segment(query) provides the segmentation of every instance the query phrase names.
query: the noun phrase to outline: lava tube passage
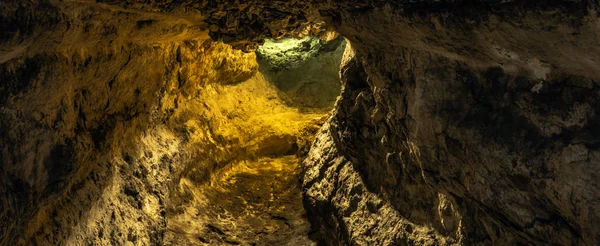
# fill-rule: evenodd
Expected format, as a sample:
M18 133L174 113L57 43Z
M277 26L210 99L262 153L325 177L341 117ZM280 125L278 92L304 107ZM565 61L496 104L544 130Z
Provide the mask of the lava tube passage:
M306 219L298 179L302 168L301 161L307 153L315 135L327 118L340 92L339 66L346 44L342 37L327 41L312 36L299 39L267 40L253 55L257 58L247 63L256 63L258 72L244 80L226 84L210 84L201 89L199 107L206 111L210 119L203 122L187 122L186 127L197 128L197 134L209 133L213 145L197 158L201 165L189 164L188 170L184 170L168 212L168 230L165 238L167 242L180 245L189 244L209 244L278 245L283 242L292 245L316 245L309 238L310 225ZM196 167L212 165L212 170L207 171ZM191 133L190 138L199 137Z

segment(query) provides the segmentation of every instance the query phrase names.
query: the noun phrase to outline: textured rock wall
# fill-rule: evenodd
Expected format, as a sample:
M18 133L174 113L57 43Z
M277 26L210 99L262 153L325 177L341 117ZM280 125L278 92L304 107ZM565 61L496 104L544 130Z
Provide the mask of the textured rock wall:
M50 245L111 244L161 244L166 227L167 207L171 198L171 189L181 176L192 176L197 183L205 180L213 169L235 156L240 144L211 132L210 124L221 119L220 113L196 107L200 89L209 84L230 84L250 78L258 70L254 54L243 54L225 45L209 41L200 21L194 18L118 7L90 2L48 3L15 1L0 4L4 18L14 22L1 22L9 27L3 30L2 56L0 60L0 189L0 245Z
M230 47L204 41L211 37L249 51L266 37L317 35L334 28L353 45L341 69L344 87L330 120L321 131L304 165L305 207L322 242L332 244L560 244L596 245L600 241L598 188L600 123L598 115L600 86L598 1L253 1L242 3L231 1L8 1L0 4L0 96L0 217L0 244L73 244L80 242L115 244L130 242L160 244L166 223L165 200L174 198L169 187L183 175L198 183L207 178L212 170L243 151L240 141L210 130L226 113L210 111L197 101L204 85L216 82L230 84L251 77L256 69L253 56L231 51Z
M208 181L214 180L213 172L227 164L259 157L292 154L299 149L307 149L311 139L339 90L335 66L328 66L326 75L320 74L331 85L326 96L304 94L308 99L327 103L305 112L283 100L278 89L257 72L258 66L255 54L233 50L231 46L210 40L206 26L195 12L180 6L127 3L99 3L91 1L67 2L14 1L0 4L2 39L0 46L0 152L0 245L78 245L82 244L113 245L132 244L155 245L170 243L167 236L168 223L183 210L190 208L193 194ZM338 63L341 52L326 56L327 64ZM318 87L319 81L309 87Z
M452 14L442 11L403 12L390 7L377 8L360 13L342 12L332 20L338 31L350 41L357 55L341 69L345 89L327 126L320 134L305 164L305 203L323 240L331 238L340 243L383 244L390 242L402 244L486 244L595 245L600 240L599 215L599 188L595 181L600 173L598 118L600 103L598 47L598 16L594 5L575 3L562 5L505 4L491 9L476 5L453 10Z
M340 92L339 65L344 52L345 42L341 37L327 42L315 37L307 37L303 39L294 39L288 38L276 41L270 39L256 51L259 69L281 93L283 99L288 105L299 108L305 111L322 111L327 114L335 102Z

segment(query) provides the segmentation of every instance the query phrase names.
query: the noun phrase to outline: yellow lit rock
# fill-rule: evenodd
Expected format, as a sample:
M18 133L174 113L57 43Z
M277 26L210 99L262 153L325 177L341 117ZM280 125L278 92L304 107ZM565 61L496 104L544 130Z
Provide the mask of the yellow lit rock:
M294 245L310 245L315 244L307 238L308 225L303 216L302 202L297 180L300 168L299 159L295 154L306 150L314 135L326 118L332 106L339 89L339 79L336 72L322 73L323 66L331 66L334 72L337 68L335 61L341 60L341 52L323 55L323 59L312 59L300 63L298 67L284 72L303 74L310 79L313 72L313 82L309 83L301 77L287 76L288 86L302 88L309 86L323 89L315 93L299 90L283 90L272 81L274 74L263 75L260 71L247 80L236 83L206 83L194 90L189 99L182 99L173 115L171 125L179 125L185 134L188 145L198 149L197 162L187 164L169 205L167 242L174 244L270 243L290 242ZM256 60L237 59L235 65L251 68L256 64ZM289 99L302 97L309 103L305 106L295 103ZM218 58L210 58L210 62L218 61Z

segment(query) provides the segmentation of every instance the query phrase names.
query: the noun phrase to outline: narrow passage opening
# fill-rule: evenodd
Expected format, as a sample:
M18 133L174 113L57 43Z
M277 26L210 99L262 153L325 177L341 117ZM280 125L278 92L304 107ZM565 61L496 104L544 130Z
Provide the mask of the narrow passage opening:
M183 177L179 185L179 192L184 198L169 213L168 230L165 241L174 244L221 245L315 245L308 237L310 226L305 217L298 177L301 170L301 160L308 151L314 136L329 115L340 91L339 67L345 46L343 38L326 41L313 37L298 39L267 40L256 52L256 61L259 66L258 72L250 79L235 84L206 86L202 98L206 107L222 120L210 125L212 131L225 138L234 139L219 151L233 153L234 158L222 160L207 182L198 185L191 177Z

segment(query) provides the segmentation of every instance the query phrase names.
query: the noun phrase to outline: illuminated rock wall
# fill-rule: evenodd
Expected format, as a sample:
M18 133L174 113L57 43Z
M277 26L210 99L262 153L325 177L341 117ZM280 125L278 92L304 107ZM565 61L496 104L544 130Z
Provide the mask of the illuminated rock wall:
M210 129L210 123L221 121L219 112L200 107L196 102L201 89L209 85L231 84L248 79L256 73L257 66L254 54L243 54L225 45L211 42L197 19L174 17L157 13L125 10L118 7L92 3L66 3L55 6L30 4L16 3L1 3L2 13L36 17L30 28L9 33L11 38L2 44L3 53L0 66L0 93L0 196L0 244L53 245L72 244L122 245L128 242L139 244L161 244L166 228L168 206L173 185L184 175L197 182L203 182L214 168L235 157L242 147L228 136L224 137ZM44 18L51 15L51 21Z
M253 2L253 7L223 3L208 6L212 37L230 36L234 44L277 33L278 13L301 13L295 23L324 21L348 40L356 54L342 71L344 89L329 124L319 136L307 161L304 179L306 207L322 240L330 243L383 244L560 244L597 244L600 239L599 189L595 181L599 173L598 144L600 137L597 111L599 107L598 14L598 1L425 1L306 1L291 6L281 3L280 8L271 12L265 3ZM251 32L219 24L226 19L231 23L253 23L266 32ZM295 35L298 25L291 24L280 31ZM228 15L218 14L227 9Z
M600 240L600 205L598 188L600 123L598 9L598 1L253 1L242 4L232 1L133 1L92 2L10 1L1 3L0 112L0 244L55 244L83 242L94 244L162 243L170 199L184 199L173 195L174 182L184 177L198 183L210 176L211 171L254 145L228 137L244 131L214 133L215 126L225 114L196 101L210 84L235 84L255 75L254 56L232 51L230 47L205 41L212 37L249 52L267 37L324 35L334 28L352 44L341 70L344 88L331 118L319 134L305 163L303 179L305 205L319 240L331 244L481 244L596 245Z
M211 42L201 18L192 14L162 13L143 8L124 7L84 1L56 4L33 2L27 4L16 1L0 4L3 29L0 62L0 150L0 244L80 245L164 244L169 219L190 203L188 195L209 180L215 170L237 161L293 153L300 148L306 152L311 139L339 91L336 66L332 65L328 75L334 84L325 107L303 112L280 97L278 89L260 74L254 53L243 53L219 42ZM21 21L35 21L30 25L19 25Z
M287 38L278 41L268 40L256 51L260 71L280 90L286 104L306 110L321 111L329 112L340 92L339 66L344 51L345 43L344 39L340 37L333 40L325 41L315 37L306 37L302 39Z

